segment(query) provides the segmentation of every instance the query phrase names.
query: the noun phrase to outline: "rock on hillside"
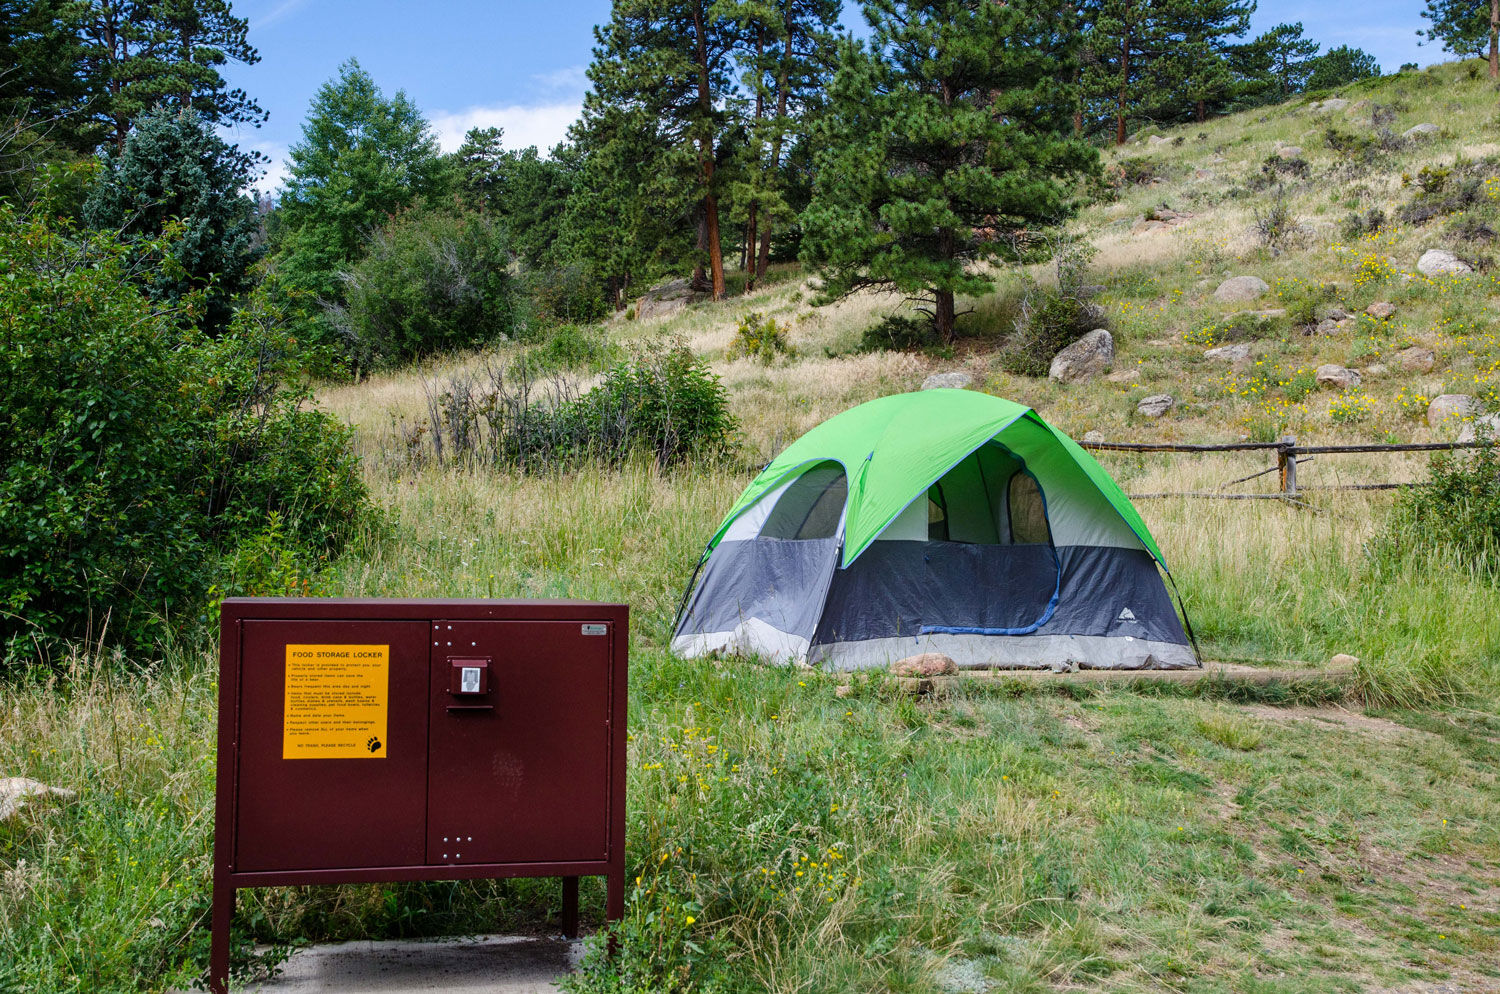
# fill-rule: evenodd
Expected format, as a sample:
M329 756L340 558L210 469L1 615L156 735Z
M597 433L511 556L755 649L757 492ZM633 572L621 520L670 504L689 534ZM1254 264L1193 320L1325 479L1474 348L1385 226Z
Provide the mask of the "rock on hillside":
M1048 376L1055 382L1064 383L1086 381L1109 370L1113 363L1115 351L1113 337L1108 330L1100 328L1089 332L1058 352L1051 362Z
M1472 267L1449 251L1440 249L1428 249L1417 262L1417 269L1421 274L1429 277L1448 274L1461 275L1473 272Z
M1264 280L1254 276L1236 276L1223 281L1216 289L1213 295L1216 300L1227 302L1237 302L1255 300L1269 290L1269 286Z

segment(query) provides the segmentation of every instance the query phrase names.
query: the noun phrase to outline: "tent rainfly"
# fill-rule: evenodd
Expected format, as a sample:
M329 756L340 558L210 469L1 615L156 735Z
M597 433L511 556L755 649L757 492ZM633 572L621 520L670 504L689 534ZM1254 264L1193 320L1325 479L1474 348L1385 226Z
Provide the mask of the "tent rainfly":
M1167 571L1160 550L1127 496L1089 453L1026 406L967 390L937 389L880 398L835 416L802 436L768 465L740 497L710 540L684 598L671 648L684 657L727 651L845 670L884 666L920 652L944 652L964 668L1192 668L1200 665L1157 568Z

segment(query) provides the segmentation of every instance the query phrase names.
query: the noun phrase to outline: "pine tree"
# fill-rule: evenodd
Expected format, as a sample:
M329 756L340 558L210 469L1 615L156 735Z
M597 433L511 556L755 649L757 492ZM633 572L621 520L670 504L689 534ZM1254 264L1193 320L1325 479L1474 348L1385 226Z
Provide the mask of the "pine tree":
M122 151L132 121L161 102L196 111L203 119L215 125L248 124L258 127L268 116L242 89L228 87L218 68L231 61L249 65L259 61L259 53L247 41L248 21L234 16L229 0L80 0L70 6L79 20L79 36L85 49L85 76L89 89L88 113L103 127L117 151Z
M1078 39L1074 18L1043 0L1017 0L1003 5L982 0L868 0L863 10L872 30L869 44L845 41L830 93L830 109L819 131L814 198L802 216L804 261L819 268L825 300L868 287L903 293L928 307L937 333L947 342L955 338L956 295L982 293L994 284L985 261L1033 259L1041 249L1040 230L1063 221L1075 207L1073 192L1077 177L1097 168L1097 151L1072 135L1073 89L1067 85Z
M422 198L438 193L445 174L436 139L424 117L403 91L388 98L354 59L341 65L336 78L323 84L315 95L299 142L290 149L290 175L271 221L272 242L285 285L332 304L342 299L339 273L362 255L368 238L385 221Z
M720 230L720 199L724 192L719 168L735 153L732 102L735 95L731 56L738 43L741 27L710 0L614 0L610 22L595 29L594 61L587 72L594 88L584 101L584 130L617 131L620 126L634 124L640 132L627 142L650 157L648 167L671 175L694 195L698 251L707 258L714 300L724 297L725 283ZM595 128L595 124L621 108L631 113L615 116L606 128Z
M104 170L84 205L82 218L92 228L116 231L127 244L144 244L167 238L173 264L139 267L149 296L176 305L188 292L203 291L208 295L202 326L215 333L228 324L236 298L249 287L249 268L262 254L259 238L260 223L255 204L244 192L255 171L250 158L222 140L193 110L178 111L160 107L137 121L121 154L106 151L102 157Z
M1250 78L1262 80L1265 99L1274 102L1279 102L1304 89L1320 47L1319 43L1303 37L1302 23L1298 22L1293 24L1280 24L1256 38L1248 46L1246 61Z
M787 154L796 142L808 133L816 108L820 105L835 60L835 32L842 5L841 0L737 0L731 15L744 26L739 60L753 109L748 118L748 157L743 179L733 186L734 200L745 205L747 270L746 293L750 292L768 267L774 227L794 214L787 198L789 184Z
M1181 64L1181 75L1184 81L1183 99L1192 109L1193 120L1204 122L1210 110L1217 110L1231 99L1235 79L1227 55L1232 40L1249 30L1250 18L1256 8L1255 0L1195 0L1183 9L1175 27L1181 31L1182 44L1175 51L1176 60ZM1177 120L1187 116L1179 110Z
M1381 76L1381 69L1374 56L1360 49L1344 45L1329 50L1315 59L1305 84L1307 90L1318 90L1334 88L1361 79Z
M1427 0L1426 7L1421 16L1431 22L1430 26L1417 33L1429 42L1440 41L1444 50L1460 55L1487 55L1490 79L1500 78L1500 0Z

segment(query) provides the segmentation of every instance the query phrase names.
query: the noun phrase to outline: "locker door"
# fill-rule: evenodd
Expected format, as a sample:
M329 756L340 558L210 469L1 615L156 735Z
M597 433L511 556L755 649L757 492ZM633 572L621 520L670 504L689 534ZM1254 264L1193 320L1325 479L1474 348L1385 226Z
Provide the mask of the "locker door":
M427 757L427 711L425 699L429 653L426 622L248 620L242 624L238 796L251 802L237 804L235 860L239 872L423 864Z
M608 846L609 714L612 625L574 621L442 621L431 629L430 713L430 761L428 790L427 861L433 864L604 860Z

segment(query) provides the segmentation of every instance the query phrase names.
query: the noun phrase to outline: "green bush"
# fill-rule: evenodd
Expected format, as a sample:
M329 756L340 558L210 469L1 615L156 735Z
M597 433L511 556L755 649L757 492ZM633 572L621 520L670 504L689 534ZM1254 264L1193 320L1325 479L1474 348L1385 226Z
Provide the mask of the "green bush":
M536 372L581 368L593 371L602 371L619 360L620 350L602 330L593 327L567 324L549 329L544 341L527 353L526 360Z
M1414 560L1430 568L1457 567L1494 582L1500 582L1500 451L1493 447L1484 447L1461 454L1445 453L1433 458L1425 485L1403 488L1382 533L1372 545L1377 557L1399 569Z
M1061 349L1089 331L1106 325L1102 311L1077 296L1032 286L1023 298L1014 330L1002 346L998 357L1003 369L1014 374L1038 377L1047 375L1053 358Z
M862 352L891 351L914 351L938 345L939 338L931 321L904 315L890 315L864 331L858 351Z
M757 358L762 364L769 365L779 356L791 356L796 353L789 344L785 326L781 325L773 318L768 318L757 312L741 316L735 337L726 352L726 358L749 357Z
M289 540L314 555L331 553L365 517L369 500L348 444L348 431L327 416L302 409L299 398L279 388L276 373L290 361L270 315L249 307L216 342L184 329L181 313L152 302L127 277L127 262L142 246L124 247L106 235L77 236L0 207L0 408L0 633L8 658L34 654L52 638L100 640L135 647L165 635L167 619L192 618L205 601L220 555L264 528L275 512Z
M414 458L514 466L526 471L548 471L591 459L617 465L642 452L664 467L693 458L716 458L731 451L737 426L722 385L703 360L681 345L665 349L653 348L609 368L599 385L578 396L566 380L539 380L537 365L524 359L511 365L489 367L483 380L463 372L451 377L444 388L429 387L429 421L406 430Z
M523 276L524 290L535 318L542 322L586 323L603 319L609 312L610 307L604 288L597 278L592 268L583 263L565 266L528 270Z
M482 214L416 210L397 219L372 239L366 256L344 275L346 306L333 312L334 323L347 337L356 369L385 368L445 351L481 345L525 330L517 319L518 289L509 269L511 260L501 228Z

